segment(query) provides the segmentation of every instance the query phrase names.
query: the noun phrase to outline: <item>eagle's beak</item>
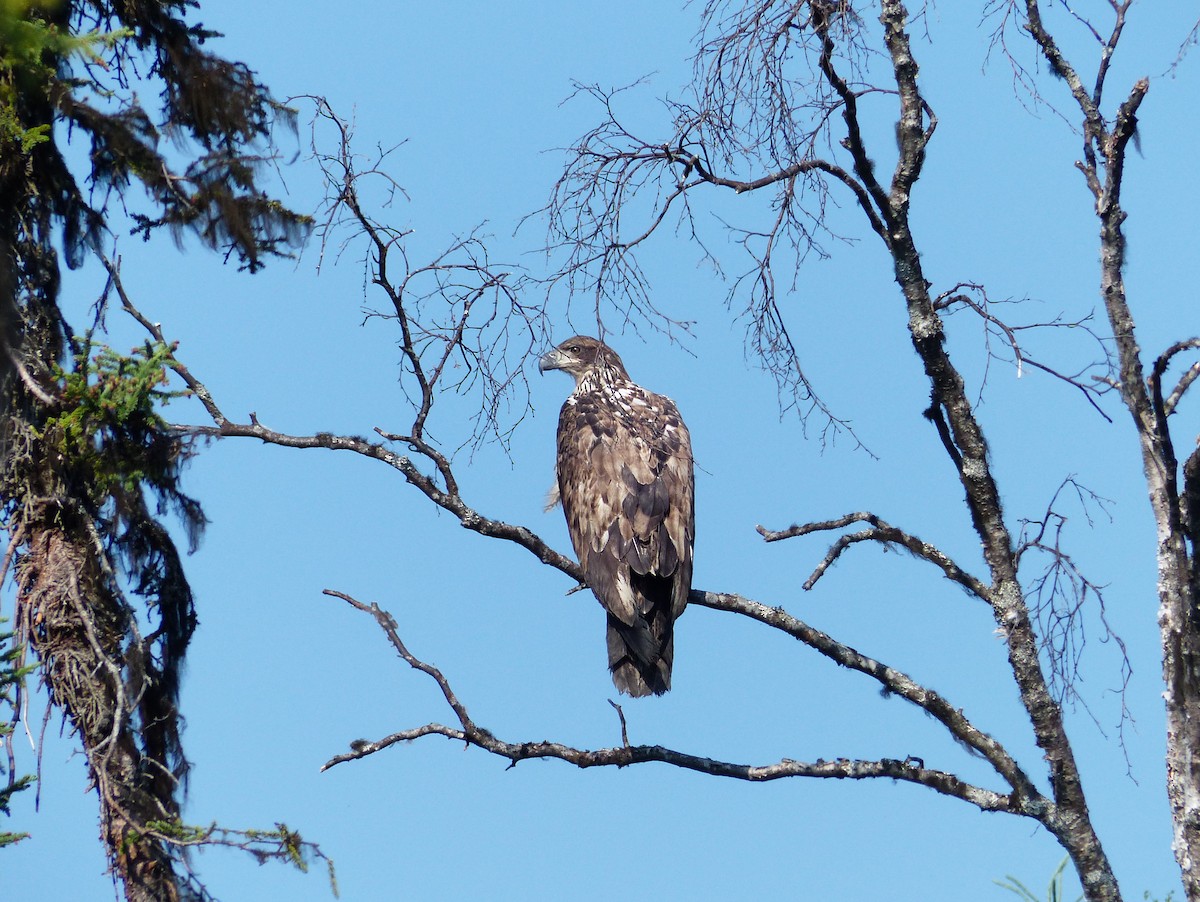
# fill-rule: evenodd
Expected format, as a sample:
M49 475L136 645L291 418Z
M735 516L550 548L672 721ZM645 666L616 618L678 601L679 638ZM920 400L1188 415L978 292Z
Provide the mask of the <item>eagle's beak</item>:
M538 366L540 373L544 373L549 370L562 369L561 352L557 349L552 349L540 358Z

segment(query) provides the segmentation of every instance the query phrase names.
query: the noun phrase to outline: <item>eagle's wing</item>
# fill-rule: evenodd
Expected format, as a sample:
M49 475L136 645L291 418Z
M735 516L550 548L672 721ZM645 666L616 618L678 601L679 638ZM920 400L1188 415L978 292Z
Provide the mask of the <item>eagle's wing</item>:
M559 425L557 466L560 492L571 538L590 587L620 627L615 638L610 628L610 666L618 679L618 662L627 654L643 673L657 671L662 675L631 694L662 691L669 687L674 620L683 612L691 582L694 528L693 469L690 436L672 400L627 383L614 392L595 391L576 394L563 406Z
M637 449L627 455L621 474L627 493L623 499L622 536L626 557L634 574L672 579L671 607L672 619L677 618L685 607L691 583L694 530L694 472L690 436L673 401L663 396L645 392L641 396L646 405L644 415L636 401L628 448Z

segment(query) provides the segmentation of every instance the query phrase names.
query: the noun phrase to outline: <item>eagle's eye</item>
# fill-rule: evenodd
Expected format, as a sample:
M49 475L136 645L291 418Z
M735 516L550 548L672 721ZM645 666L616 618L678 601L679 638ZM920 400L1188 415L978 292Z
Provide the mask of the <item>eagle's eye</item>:
M566 350L571 353L576 354L581 351L581 347L577 343L572 345L568 346Z

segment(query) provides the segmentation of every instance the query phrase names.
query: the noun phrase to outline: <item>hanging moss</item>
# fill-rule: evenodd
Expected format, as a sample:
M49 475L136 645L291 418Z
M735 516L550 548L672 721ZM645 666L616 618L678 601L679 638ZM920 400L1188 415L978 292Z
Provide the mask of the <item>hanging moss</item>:
M188 766L181 744L182 719L177 708L182 662L198 619L181 555L163 519L171 513L183 524L189 549L194 548L205 522L202 510L179 486L189 447L163 420L160 407L172 398L165 365L170 348L152 343L123 354L92 340L75 338L59 305L61 264L76 268L119 227L147 236L165 227L178 241L189 235L254 272L273 256L287 255L306 234L311 221L270 197L259 182L274 158L272 131L278 122L293 127L293 112L275 100L246 65L212 54L205 44L215 33L187 20L197 9L192 0L0 0L0 472L0 510L12 543L18 640L36 657L42 682L83 747L100 804L101 837L128 899L179 899L189 890L179 875L180 838L147 825L178 823ZM65 151L67 142L82 144L87 156L76 172Z

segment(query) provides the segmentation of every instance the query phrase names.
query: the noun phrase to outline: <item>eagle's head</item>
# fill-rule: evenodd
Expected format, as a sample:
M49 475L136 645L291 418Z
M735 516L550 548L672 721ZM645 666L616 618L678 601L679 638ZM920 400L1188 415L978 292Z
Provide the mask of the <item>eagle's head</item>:
M575 336L564 341L541 357L539 361L539 371L543 373L549 370L561 370L573 376L577 385L592 371L598 366L613 370L617 374L627 378L622 362L616 352L597 339L585 336Z

